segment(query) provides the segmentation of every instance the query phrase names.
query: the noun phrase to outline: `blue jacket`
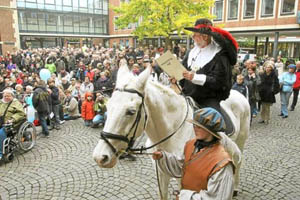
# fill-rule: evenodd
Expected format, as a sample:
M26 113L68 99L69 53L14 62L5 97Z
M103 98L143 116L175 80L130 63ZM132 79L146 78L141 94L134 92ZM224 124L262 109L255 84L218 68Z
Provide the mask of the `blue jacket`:
M293 73L286 72L284 73L279 77L279 82L281 86L282 84L282 91L285 92L292 92L293 90L293 84L295 83L296 79L296 75Z

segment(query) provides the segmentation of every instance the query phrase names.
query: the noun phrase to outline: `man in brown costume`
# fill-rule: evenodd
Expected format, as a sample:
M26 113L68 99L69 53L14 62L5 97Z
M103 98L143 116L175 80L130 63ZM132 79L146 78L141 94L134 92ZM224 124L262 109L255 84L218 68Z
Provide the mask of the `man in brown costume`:
M161 170L170 175L177 178L181 178L181 189L177 199L184 200L198 200L202 199L209 200L226 200L232 198L234 187L234 180L233 176L235 167L229 155L225 150L220 141L222 138L219 133L225 129L225 124L222 116L216 109L209 107L198 110L194 114L194 120L190 120L194 127L196 138L191 140L186 143L184 151L184 155L180 156L174 155L167 152L157 151L153 153L153 159L158 161L159 166ZM229 138L226 139L232 142Z

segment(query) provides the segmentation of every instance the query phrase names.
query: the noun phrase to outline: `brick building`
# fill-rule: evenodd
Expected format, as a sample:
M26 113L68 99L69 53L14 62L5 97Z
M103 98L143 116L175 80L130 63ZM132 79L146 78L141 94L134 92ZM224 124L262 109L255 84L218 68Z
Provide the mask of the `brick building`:
M15 48L66 46L78 47L85 44L89 46L100 43L111 47L118 44L122 46L130 46L151 45L158 46L163 45L164 39L159 37L155 38L145 38L140 44L131 34L132 30L138 25L132 23L127 29L119 29L113 22L118 17L108 5L119 6L121 1L126 2L130 0L0 0L0 25L6 29L0 29L0 42L2 53L6 51L11 51ZM300 17L299 13L300 7L300 0L215 0L215 6L211 9L211 13L215 15L214 24L221 25L235 36L239 42L241 47L245 47L243 41L254 41L251 47L254 52L261 56L267 54L271 56L280 54L286 57L292 57L297 58L300 54ZM178 43L189 46L191 39L186 36L179 38L175 34L172 39Z
M216 0L214 8L211 11L216 17L214 21L215 24L225 24L224 28L229 31L241 42L247 38L253 40L254 40L254 51L259 55L264 55L275 56L280 54L284 57L290 57L299 58L300 54L300 15L299 17L300 4L299 0Z
M0 3L0 51L0 55L6 53L7 51L11 52L20 47L19 44L19 39L18 20L16 6L16 0L1 0Z

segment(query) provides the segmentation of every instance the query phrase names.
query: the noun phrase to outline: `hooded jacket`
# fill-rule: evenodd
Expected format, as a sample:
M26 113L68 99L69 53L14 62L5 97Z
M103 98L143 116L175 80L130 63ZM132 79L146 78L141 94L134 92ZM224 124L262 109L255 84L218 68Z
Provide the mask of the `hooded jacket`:
M92 120L94 118L95 114L93 107L94 103L94 101L93 100L89 101L88 100L87 98L90 96L92 97L92 93L88 92L85 95L85 100L82 105L81 110L81 115L84 120Z

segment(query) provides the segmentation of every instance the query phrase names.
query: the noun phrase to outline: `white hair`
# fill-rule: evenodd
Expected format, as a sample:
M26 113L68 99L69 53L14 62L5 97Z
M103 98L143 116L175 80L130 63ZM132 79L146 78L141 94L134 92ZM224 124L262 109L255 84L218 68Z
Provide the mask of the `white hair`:
M14 91L10 88L6 88L3 92L3 94L8 93L12 95L13 97L14 95Z
M33 87L29 85L27 85L26 88L26 90L28 90L32 91L33 89Z

